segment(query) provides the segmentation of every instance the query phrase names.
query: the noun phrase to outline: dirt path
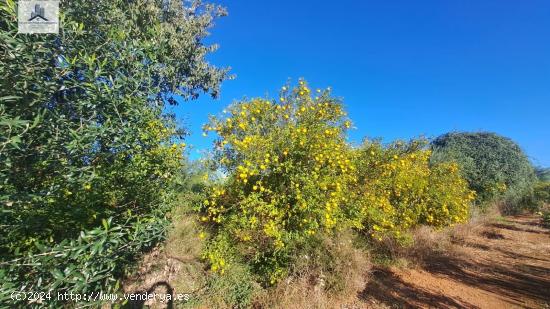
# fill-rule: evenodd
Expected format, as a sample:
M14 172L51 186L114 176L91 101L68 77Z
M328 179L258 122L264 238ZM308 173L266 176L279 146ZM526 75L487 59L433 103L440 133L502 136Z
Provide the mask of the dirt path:
M370 280L362 295L363 300L374 307L443 308L550 308L550 230L541 227L537 218L532 216L508 217L495 223L488 223L473 231L459 243L453 244L452 253L435 256L426 261L425 266L417 269L374 269Z

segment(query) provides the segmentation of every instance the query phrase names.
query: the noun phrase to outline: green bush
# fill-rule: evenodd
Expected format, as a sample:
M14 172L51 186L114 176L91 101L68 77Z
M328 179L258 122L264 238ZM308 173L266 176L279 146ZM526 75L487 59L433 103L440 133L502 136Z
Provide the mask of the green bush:
M534 187L534 194L533 192L534 199L537 203L542 204L550 204L550 182L542 182L542 181L537 183Z
M543 213L542 218L543 226L544 226L548 228L550 228L550 211L547 211Z
M518 145L510 139L493 133L481 132L479 133L449 133L436 138L432 143L433 154L431 160L433 164L446 161L454 161L460 164L463 175L468 182L471 189L476 191L477 196L476 203L482 207L493 201L504 201L508 211L517 211L524 207L523 200L532 193L535 177L533 166Z
M216 97L221 81L227 77L227 70L210 66L203 57L214 48L201 43L216 16L224 15L222 9L197 2L161 1L85 0L61 1L60 35L26 35L17 33L17 17L15 0L0 1L0 136L0 262L31 259L29 263L14 265L21 268L1 273L14 288L39 287L42 291L52 289L86 290L90 287L111 286L117 272L111 272L111 264L123 261L119 253L96 259L96 248L116 239L79 236L82 231L93 234L104 221L117 230L120 248L129 248L131 237L160 238L148 233L157 227L137 227L152 224L160 226L173 197L173 186L182 162L184 132L176 126L173 115L166 113L168 104L175 104L174 94L191 100L204 91ZM57 250L80 253L83 257L68 258L69 271L89 269L92 264L104 269L101 276L86 278L84 285L77 284L67 277L65 283L58 283L59 272L64 259L43 261Z
M71 301L57 298L58 293L67 293L95 295L100 292L105 294L112 293L116 294L120 283L117 278L122 276L126 263L132 262L138 254L164 239L166 229L170 222L164 218L153 215L125 224L113 225L111 220L104 220L101 227L83 232L79 237L73 240L67 239L53 246L48 247L37 244L35 252L19 255L13 260L1 262L0 279L0 304L29 308L58 308ZM13 299L14 293L36 291L44 292L42 303L31 302L32 299ZM102 301L92 299L82 300L82 304L98 306Z
M231 265L237 263L249 263L253 271L263 283L274 284L289 274L302 256L314 253L339 232L349 229L368 233L377 240L386 234L398 236L412 227L422 224L441 227L465 221L474 195L460 174L456 163L429 164L430 150L426 149L426 143L416 141L409 144L396 143L386 148L379 143L368 143L356 150L347 142L345 133L351 124L339 100L331 97L330 91L317 90L315 96L304 81L294 88L283 87L279 100L254 99L229 106L224 117L213 117L204 130L216 132L220 139L216 141L214 162L226 175L225 179L211 188L210 196L198 206L207 241L204 256L213 271L222 273ZM335 255L330 264L340 263Z

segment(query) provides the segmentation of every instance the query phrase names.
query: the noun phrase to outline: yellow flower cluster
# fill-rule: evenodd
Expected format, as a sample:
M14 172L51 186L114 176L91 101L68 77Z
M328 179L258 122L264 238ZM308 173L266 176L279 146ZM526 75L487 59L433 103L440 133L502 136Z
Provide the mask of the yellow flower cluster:
M414 141L410 143L397 142L387 147L382 146L379 142L367 142L358 151L358 164L360 181L355 191L365 216L365 227L373 238L381 240L383 235L402 236L403 232L412 227L422 224L441 227L464 221L468 218L469 207L475 196L473 192L469 190L466 182L460 175L458 167L455 163L438 164L431 166L429 162L431 152L425 149L423 141Z
M254 267L267 282L274 283L284 276L294 249L312 241L321 234L327 235L337 229L351 228L366 231L376 240L386 235L398 237L411 227L422 224L439 227L465 221L473 195L460 175L457 164L448 163L431 166L429 160L431 154L422 142L398 143L385 147L376 142L366 142L361 148L353 149L346 141L345 133L352 125L339 101L330 96L330 90L316 91L315 97L303 80L295 88L283 87L277 100L255 99L230 105L224 117L214 117L204 127L205 133L213 132L218 136L214 156L219 169L227 176L223 182L212 188L208 197L200 206L201 220L215 237L209 239L205 255L214 271L223 271L231 259L230 254L218 248L230 248L241 255L244 260L253 261Z
M219 166L228 176L222 187L213 188L208 200L203 202L201 220L206 223L217 225L221 233L226 234L253 259L265 261L271 259L270 265L276 265L266 270L268 278L275 281L284 274L284 268L277 258L290 246L334 229L360 224L361 220L351 220L346 209L350 201L347 195L348 187L357 181L353 157L345 138L345 132L352 124L345 116L341 102L331 97L329 91L318 92L313 98L307 84L302 81L293 90L284 86L278 100L255 99L235 104L228 108L225 117L211 119L210 123L204 126L205 133L214 132L219 136L216 149Z

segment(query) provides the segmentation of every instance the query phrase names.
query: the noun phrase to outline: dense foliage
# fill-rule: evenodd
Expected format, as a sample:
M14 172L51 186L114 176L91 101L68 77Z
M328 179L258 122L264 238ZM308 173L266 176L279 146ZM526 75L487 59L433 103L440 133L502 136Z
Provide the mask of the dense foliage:
M550 228L550 211L547 211L543 213L542 218L542 223L544 227Z
M77 305L96 306L102 301L93 299L100 293L116 293L120 287L117 278L123 275L125 264L121 261L131 261L140 253L154 244L164 239L166 229L169 224L168 220L159 215L122 224L113 225L110 219L102 221L102 226L82 232L80 236L74 239L66 239L52 246L43 246L37 243L35 252L22 255L10 261L0 263L3 269L0 274L3 281L0 293L0 304L8 304L29 307L51 307L56 308L71 301L57 298L58 293L71 293L91 296ZM16 291L21 291L29 294L11 294ZM30 294L31 290L44 294ZM19 301L14 300L14 295L19 296Z
M477 203L483 205L490 201L501 200L505 202L510 211L522 206L522 200L532 192L532 187L535 181L534 169L527 157L516 143L509 139L493 133L482 133L449 133L436 138L432 143L433 153L432 162L457 161L461 167L462 172L469 184L471 189L475 190L477 194Z
M410 228L420 225L428 225L436 227L442 227L466 221L468 218L470 203L474 198L474 192L469 190L467 184L460 174L458 165L453 162L438 163L430 166L429 159L432 151L425 149L426 142L418 140L409 143L397 142L385 147L378 142L366 141L360 149L357 157L358 185L353 191L366 213L365 217L367 230L373 237L380 239L385 235L400 237Z
M466 221L472 200L483 203L499 199L514 205L526 201L548 204L550 193L548 181L534 185L535 171L519 147L510 140L491 133L450 133L436 139L429 150L424 141L398 142L386 146L371 140L356 148L346 141L346 131L352 126L339 99L332 97L329 89L312 91L303 80L295 87L283 87L277 99L254 99L232 104L221 117L213 117L204 129L218 135L212 163L219 179L198 180L200 173L185 173L184 134L168 107L177 103L175 98L196 99L201 92L217 97L220 83L228 77L228 70L210 66L204 57L216 48L202 43L215 18L225 15L224 9L196 1L135 0L61 0L61 27L59 35L18 35L15 0L0 1L0 214L0 306L39 307L74 306L48 297L42 303L22 299L14 304L11 293L21 291L88 293L116 293L127 263L164 238L176 190L195 192L186 201L195 204L202 227L200 237L207 240L203 256L213 272L210 279L229 275L229 280L208 280L207 289L227 291L228 303L250 305L254 279L272 285L300 267L334 275L325 282L336 289L352 270L346 269L356 252L351 244L357 235L371 244L385 237L400 239L413 227L427 225L439 228ZM537 173L543 181L549 172L543 169Z
M227 77L227 70L211 67L203 57L215 47L204 46L202 42L215 17L225 14L219 7L192 2L137 0L61 1L60 35L17 35L16 3L10 0L0 2L0 180L0 252L3 265L11 265L0 272L1 290L18 289L23 284L43 290L53 289L86 290L86 284L94 288L110 287L122 257L129 256L117 250L139 251L143 244L160 238L157 227L162 227L172 193L171 185L182 164L183 132L178 128L172 116L165 113L166 103L175 104L174 95L180 95L187 99L196 98L201 91L217 96L220 82ZM68 278L76 272L82 273L84 285L74 285ZM108 256L97 259L99 247ZM69 252L67 259L60 258L59 251ZM110 222L101 233L102 222ZM92 230L90 236L86 232L78 238L81 231ZM29 262L24 262L34 253L36 257ZM66 279L64 283L56 281L60 276ZM54 255L59 259L43 260Z
M550 182L545 182L541 181L537 183L536 183L534 187L534 192L533 194L535 202L541 204L550 204Z
M256 99L233 104L226 111L227 115L213 118L204 130L216 132L219 138L216 142L214 161L227 177L211 188L211 195L198 207L205 229L204 237L208 237L208 245L204 255L213 270L223 273L231 263L250 262L254 272L264 282L273 283L284 277L296 262L295 258L318 250L322 239L331 239L337 232L348 229L364 232L372 239L379 239L383 236L398 237L409 228L422 224L442 227L466 220L473 193L468 188L455 163L429 164L430 153L422 142L400 143L385 147L378 143L367 143L359 149L353 149L346 141L345 134L351 124L339 100L331 97L328 90L317 90L314 95L305 82L301 81L296 88L283 87L278 100Z
M302 80L296 89L283 88L278 102L264 99L258 99L234 104L228 108L226 117L214 118L205 130L218 132L219 138L216 150L216 161L227 176L223 184L214 188L211 195L202 205L203 221L212 224L216 232L206 255L214 270L222 271L231 258L231 252L239 252L254 265L256 271L273 283L285 273L290 253L311 240L319 233L326 233L337 228L361 224L354 217L353 210L349 208L348 187L355 179L351 155L343 133L352 125L346 118L341 103L330 96L329 91L318 90L315 98L306 84Z

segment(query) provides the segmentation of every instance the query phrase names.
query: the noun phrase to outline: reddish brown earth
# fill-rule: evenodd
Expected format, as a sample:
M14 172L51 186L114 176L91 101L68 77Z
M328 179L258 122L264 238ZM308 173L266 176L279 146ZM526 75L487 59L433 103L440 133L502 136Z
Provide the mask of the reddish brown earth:
M363 303L370 307L423 308L550 308L550 230L541 226L537 217L531 216L515 216L494 222L484 224L453 245L448 253L431 255L422 265L414 269L388 268L375 268L367 285L361 296Z

